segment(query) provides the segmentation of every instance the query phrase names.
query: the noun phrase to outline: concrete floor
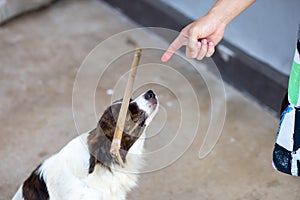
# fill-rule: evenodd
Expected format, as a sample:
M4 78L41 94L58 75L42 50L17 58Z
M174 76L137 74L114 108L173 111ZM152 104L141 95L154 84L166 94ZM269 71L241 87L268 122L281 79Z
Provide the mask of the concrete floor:
M72 110L72 92L77 72L80 72L82 78L80 83L84 90L75 90L79 98L73 99L76 125L80 131L92 129L95 125L96 121L94 112L90 110L91 104L89 93L96 88L96 93L91 95L96 101L96 115L99 116L112 99L122 95L121 87L124 80L119 78L127 71L131 61L131 55L127 54L121 56L107 67L107 63L118 57L119 50L129 50L145 44L168 46L162 39L148 31L140 31L121 35L114 40L110 40L92 54L83 66L90 70L79 70L82 61L95 46L109 37L122 31L137 27L137 25L117 11L100 1L92 0L59 1L59 2L46 9L19 17L0 27L0 138L0 200L10 199L21 183L41 161L56 152L70 140L77 136ZM153 82L138 89L135 94L150 88L156 91L160 99L161 109L148 131L151 136L147 141L146 146L148 150L153 152L171 142L180 123L186 119L183 130L177 134L182 141L173 145L171 150L147 158L146 170L151 171L140 176L139 186L128 194L128 199L209 199L241 200L270 199L274 200L291 199L300 199L300 180L274 171L271 166L272 150L278 123L278 119L229 86L225 84L227 112L225 124L217 144L211 153L203 159L198 159L198 153L210 121L211 104L207 84L217 88L221 82L215 78L199 63L203 77L199 76L187 63L178 57L167 64L181 73L193 86L199 107L195 105L189 91L176 75L171 75L159 68L161 51L149 49L143 52L143 63L156 62L152 68L143 67L138 73L136 85L142 83L145 78ZM95 86L93 77L105 69L104 74ZM199 119L197 135L194 140L193 134ZM107 92L114 88L115 97L110 96ZM175 160L176 154L184 153L179 159ZM180 117L182 113L189 113L182 120ZM185 147L192 141L192 145L185 151ZM170 89L162 86L162 84L171 85ZM164 160L175 161L170 165ZM178 105L182 105L182 110L178 109ZM222 124L215 124L212 126L222 126ZM152 169L162 167L159 171Z

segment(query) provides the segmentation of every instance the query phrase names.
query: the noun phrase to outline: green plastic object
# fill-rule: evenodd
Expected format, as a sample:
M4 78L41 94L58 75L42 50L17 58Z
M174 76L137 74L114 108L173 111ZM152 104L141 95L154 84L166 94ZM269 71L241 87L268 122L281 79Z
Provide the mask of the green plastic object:
M298 104L300 103L299 100L300 79L300 59L298 51L296 51L292 67L290 75L288 90L288 94L290 103L295 106L299 106Z

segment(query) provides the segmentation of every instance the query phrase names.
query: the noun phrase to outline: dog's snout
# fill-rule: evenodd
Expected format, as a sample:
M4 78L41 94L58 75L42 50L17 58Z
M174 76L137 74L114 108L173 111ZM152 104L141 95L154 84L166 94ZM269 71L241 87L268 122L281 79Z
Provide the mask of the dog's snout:
M157 98L158 98L156 94L151 90L147 90L147 91L135 99L134 102L136 102L139 108L140 109L146 112L147 116L154 116L156 113L158 109L159 103ZM150 117L148 121L150 120L150 122L152 118Z
M145 95L145 99L147 100L155 98L155 95L152 90L148 90L150 91L147 91Z

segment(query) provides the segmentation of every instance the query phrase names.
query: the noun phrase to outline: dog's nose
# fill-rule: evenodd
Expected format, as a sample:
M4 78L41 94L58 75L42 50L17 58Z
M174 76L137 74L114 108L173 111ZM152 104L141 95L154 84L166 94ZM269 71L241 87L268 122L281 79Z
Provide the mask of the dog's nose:
M152 90L149 90L149 92L148 90L144 96L146 100L152 99L155 98L155 95Z

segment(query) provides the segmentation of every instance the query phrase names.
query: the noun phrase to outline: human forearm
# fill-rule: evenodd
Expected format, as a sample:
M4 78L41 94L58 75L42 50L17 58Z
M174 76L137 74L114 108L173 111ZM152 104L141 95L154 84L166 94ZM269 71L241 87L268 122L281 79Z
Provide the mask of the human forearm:
M227 25L230 22L237 16L240 14L256 1L257 0L218 0L212 8L208 13L207 16L214 19L214 20L218 20L219 23L223 23Z

